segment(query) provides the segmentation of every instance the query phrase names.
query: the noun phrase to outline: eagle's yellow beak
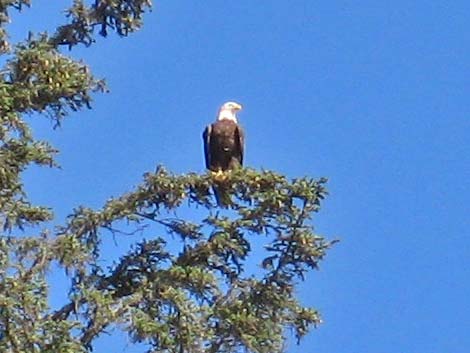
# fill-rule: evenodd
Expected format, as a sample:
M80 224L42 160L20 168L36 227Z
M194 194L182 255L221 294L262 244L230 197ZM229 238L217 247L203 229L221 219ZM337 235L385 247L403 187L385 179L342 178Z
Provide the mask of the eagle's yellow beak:
M241 109L243 108L241 104L236 103L235 105L234 103L234 109L237 111L243 110Z

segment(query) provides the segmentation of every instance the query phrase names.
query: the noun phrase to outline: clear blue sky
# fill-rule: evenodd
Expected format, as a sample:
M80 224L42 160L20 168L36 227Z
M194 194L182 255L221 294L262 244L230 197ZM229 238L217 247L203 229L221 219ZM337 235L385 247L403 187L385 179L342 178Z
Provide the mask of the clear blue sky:
M154 11L146 16L144 29L127 39L111 37L90 48L71 51L74 56L83 58L98 76L106 77L112 92L96 97L93 110L71 116L59 130L51 131L49 122L34 120L37 136L49 139L59 148L62 170L32 169L25 177L33 200L54 206L60 219L79 203L98 208L109 196L117 196L140 182L142 174L161 162L174 172L203 171L201 131L212 120L219 105L230 98L246 106L240 117L247 134L246 164L250 167L272 169L291 176L327 176L331 194L315 221L317 232L342 241L330 251L319 272L312 272L298 293L304 302L321 310L325 323L308 335L299 348L290 344L289 353L470 353L470 182L470 3L466 1L379 1L283 1L155 0ZM37 29L52 28L60 22L59 5L39 0L12 24L15 38L25 38L28 25ZM129 345L124 352L136 352Z

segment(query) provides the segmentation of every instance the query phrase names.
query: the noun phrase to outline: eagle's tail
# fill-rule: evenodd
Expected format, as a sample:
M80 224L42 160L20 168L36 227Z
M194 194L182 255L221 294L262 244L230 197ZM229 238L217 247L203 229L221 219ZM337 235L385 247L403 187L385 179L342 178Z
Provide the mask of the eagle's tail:
M227 190L223 184L219 184L213 186L214 195L218 206L223 208L227 208L231 205L232 201L230 195Z
M226 181L227 176L224 171L219 171L213 174L213 182L214 180L213 188L214 196L216 200L218 206L224 208L228 208L232 204L232 200L226 184L227 180Z

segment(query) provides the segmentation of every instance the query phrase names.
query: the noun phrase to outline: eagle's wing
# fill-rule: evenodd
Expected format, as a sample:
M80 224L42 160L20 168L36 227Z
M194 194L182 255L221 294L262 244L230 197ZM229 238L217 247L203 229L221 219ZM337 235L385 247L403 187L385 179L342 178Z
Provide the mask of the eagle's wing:
M203 139L204 149L205 159L206 169L210 170L211 162L210 144L211 130L212 130L211 125L208 125L205 129L203 133Z
M240 164L240 166L243 166L243 162L245 145L245 138L244 131L242 127L238 125L235 131L235 141L237 145L237 148L239 152L237 158Z

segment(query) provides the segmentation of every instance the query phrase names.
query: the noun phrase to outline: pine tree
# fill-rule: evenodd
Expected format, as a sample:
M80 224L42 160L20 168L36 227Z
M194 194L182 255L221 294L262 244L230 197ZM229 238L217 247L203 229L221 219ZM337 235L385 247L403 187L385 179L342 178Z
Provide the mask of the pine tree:
M77 206L59 228L48 229L48 221L55 220L49 207L31 204L21 179L22 172L31 164L54 167L57 150L45 141L36 140L24 116L30 113L39 113L60 126L69 114L90 107L93 93L106 90L104 82L94 77L88 67L69 55L77 45L94 45L96 35L106 36L114 32L123 37L141 28L143 13L151 8L150 0L96 0L91 5L81 0L74 0L63 24L52 34L32 34L22 43L9 43L6 27L11 12L30 5L30 0L0 0L0 51L6 62L0 76L0 352L76 353L92 351L95 340L108 329L115 328L127 332L132 341L145 343L149 352L277 352L282 352L287 330L291 329L298 340L321 321L318 312L301 305L295 296L295 288L309 269L315 269L332 243L315 233L311 224L312 215L320 209L320 202L326 196L325 179L316 180L307 177L291 180L275 172L244 169L228 174L224 186L232 198L231 210L218 209L212 193L213 181L211 175L191 173L176 176L159 166L155 172L145 174L142 183L132 191L106 202L100 210ZM107 254L102 251L103 238L122 234L133 234L136 243L109 268L102 265ZM50 287L46 274L57 269L64 270L69 281L68 301L59 308L49 308ZM188 208L197 211L191 220L175 217L175 209ZM249 262L261 258L259 269L252 274L246 269ZM261 241L265 244L258 249L254 245Z

